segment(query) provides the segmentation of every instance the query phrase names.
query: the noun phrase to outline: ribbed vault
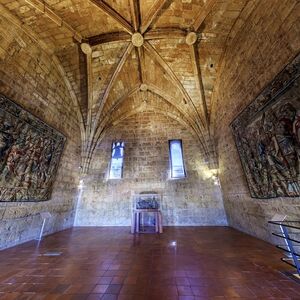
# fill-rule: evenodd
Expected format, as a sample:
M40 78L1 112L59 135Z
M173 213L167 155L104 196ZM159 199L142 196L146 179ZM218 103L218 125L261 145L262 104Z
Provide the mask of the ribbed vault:
M229 41L234 37L234 27L242 11L246 8L249 1L245 0L235 1L207 0L121 0L117 1L109 0L17 0L7 0L0 6L1 14L9 15L26 29L25 33L33 35L38 43L46 45L48 52L56 56L70 90L81 128L82 146L82 161L83 171L87 173L94 148L108 129L133 114L144 111L153 111L167 115L187 127L199 141L199 149L211 164L216 163L212 136L210 128L212 105L212 94L223 54Z
M203 146L201 137L196 130L192 121L179 110L169 101L164 97L161 96L153 90L142 91L138 88L134 88L126 97L120 99L107 115L102 119L97 130L91 151L89 159L92 159L93 152L96 146L106 134L107 130L123 121L124 120L138 113L149 112L154 112L168 117L175 120L188 129L191 133L199 142L199 147Z

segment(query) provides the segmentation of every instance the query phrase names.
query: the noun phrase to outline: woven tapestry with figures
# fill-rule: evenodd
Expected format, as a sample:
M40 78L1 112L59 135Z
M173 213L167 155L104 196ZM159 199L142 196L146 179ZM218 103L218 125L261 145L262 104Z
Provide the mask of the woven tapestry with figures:
M54 129L50 127L0 93L0 201L14 202L25 201L44 201L50 198L53 184L65 141L65 137Z
M272 82L231 124L237 147L250 191L251 196L255 198L268 198L285 196L288 197L295 197L300 196L300 55L298 55Z

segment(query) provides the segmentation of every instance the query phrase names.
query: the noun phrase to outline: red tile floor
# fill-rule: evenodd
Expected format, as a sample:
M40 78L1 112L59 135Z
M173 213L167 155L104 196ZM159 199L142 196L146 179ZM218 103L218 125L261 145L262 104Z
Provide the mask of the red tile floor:
M300 299L300 285L280 272L290 268L280 261L281 253L271 245L230 228L222 227L168 227L162 235L148 234L134 236L129 233L130 229L123 227L107 227L105 228L75 228L54 234L44 239L38 247L36 242L30 242L0 252L0 299L58 299L147 300L158 299L156 300L251 299ZM61 251L61 256L44 256L49 251Z

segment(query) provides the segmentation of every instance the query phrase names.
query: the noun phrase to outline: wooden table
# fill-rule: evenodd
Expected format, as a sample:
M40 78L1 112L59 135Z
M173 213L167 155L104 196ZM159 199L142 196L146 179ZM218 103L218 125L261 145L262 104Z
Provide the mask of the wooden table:
M131 233L140 233L140 219L141 215L143 219L143 213L154 213L155 219L155 232L157 233L161 233L163 232L162 219L162 215L160 210L158 209L134 209L132 213L132 220L131 229Z

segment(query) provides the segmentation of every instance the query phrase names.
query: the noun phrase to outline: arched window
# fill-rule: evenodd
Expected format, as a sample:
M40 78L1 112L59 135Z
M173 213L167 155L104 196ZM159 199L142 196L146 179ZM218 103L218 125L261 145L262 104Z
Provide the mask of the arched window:
M109 179L121 179L123 175L123 168L124 148L124 142L120 141L116 142L114 142L112 143L111 162L110 166Z
M186 175L183 158L182 141L180 140L169 140L170 165L171 177L172 178L184 178L187 176Z

